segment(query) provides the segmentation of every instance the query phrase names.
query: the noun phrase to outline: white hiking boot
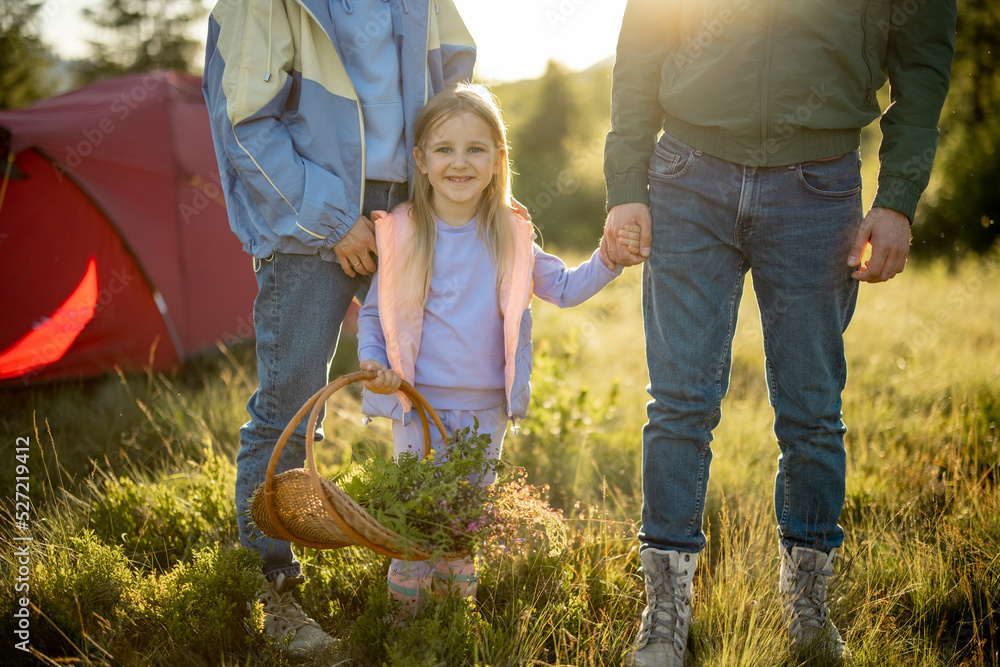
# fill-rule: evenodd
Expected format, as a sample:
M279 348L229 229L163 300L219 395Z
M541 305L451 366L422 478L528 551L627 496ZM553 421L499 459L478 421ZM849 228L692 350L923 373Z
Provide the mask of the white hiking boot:
M639 554L645 578L647 602L636 639L631 667L683 667L692 614L693 578L699 554L647 549Z
M826 552L799 547L788 550L782 546L779 589L783 612L789 629L790 644L793 651L812 652L852 664L852 655L829 617L829 609L826 603L827 581L833 574L836 549Z
M300 657L333 644L333 639L323 631L319 625L306 615L292 594L293 589L304 581L304 577L288 577L280 573L273 582L264 581L262 576L262 588L258 598L263 604L265 634L274 639L278 644L282 651L291 656Z

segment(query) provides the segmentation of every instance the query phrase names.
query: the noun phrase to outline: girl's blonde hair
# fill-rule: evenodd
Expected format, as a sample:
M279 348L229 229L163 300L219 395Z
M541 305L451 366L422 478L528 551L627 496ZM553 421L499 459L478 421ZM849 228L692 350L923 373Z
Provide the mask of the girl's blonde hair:
M496 273L496 289L498 297L506 263L513 251L514 239L510 207L511 195L511 181L505 125L496 99L485 87L478 85L461 85L455 90L438 94L427 103L418 115L415 125L415 147L424 153L429 135L442 123L461 114L470 114L482 120L488 127L497 153L498 169L482 194L477 213L477 232L489 249ZM436 218L433 207L433 189L426 175L417 169L414 174L411 200L414 232L407 269L410 279L404 282L413 290L412 297L424 305L429 293L434 261L436 234Z

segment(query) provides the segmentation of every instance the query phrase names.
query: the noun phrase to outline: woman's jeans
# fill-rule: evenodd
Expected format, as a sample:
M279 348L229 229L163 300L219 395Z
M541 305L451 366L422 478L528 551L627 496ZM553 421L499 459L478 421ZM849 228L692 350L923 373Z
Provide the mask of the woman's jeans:
M338 263L325 261L317 255L296 255L276 253L266 260L254 260L259 291L254 303L254 319L259 386L248 402L249 421L241 427L235 496L241 545L261 554L264 575L271 581L279 574L298 576L302 571L289 543L265 536L250 522L249 502L256 489L263 483L271 453L281 433L295 414L310 397L328 383L331 363L337 346L342 322L356 293L370 283L369 277L348 277ZM389 210L407 199L406 185L368 181L363 215L370 216L372 210ZM276 469L276 474L304 465L306 420L301 420L284 448ZM322 411L316 425L315 441L323 440Z
M652 253L643 270L643 305L650 396L643 436L643 502L641 540L643 548L699 552L707 544L702 525L712 452L712 432L721 419L720 403L728 390L733 338L746 273L750 269L762 322L768 392L775 413L774 430L780 450L773 499L782 544L826 550L842 545L844 532L837 522L844 503L846 464L841 394L847 378L842 336L855 309L858 287L846 260L862 218L860 164L857 151L833 160L767 168L749 167L717 159L663 134L650 161L649 176L653 234Z

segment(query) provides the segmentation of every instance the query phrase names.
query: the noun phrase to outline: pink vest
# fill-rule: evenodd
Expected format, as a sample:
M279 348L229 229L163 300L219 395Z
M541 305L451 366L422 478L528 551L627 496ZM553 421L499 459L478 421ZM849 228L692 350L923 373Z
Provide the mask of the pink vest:
M374 212L372 218L375 224L379 261L379 315L385 338L387 355L391 368L409 382L413 383L415 362L420 346L424 309L400 298L405 263L408 259L414 226L411 216L412 205L408 203L395 208L391 213ZM532 275L534 267L533 239L534 233L531 223L510 211L511 221L515 229L514 251L507 263L500 294L500 302L504 325L505 357L505 388L508 406L510 407L515 376L515 358L518 348L521 316L530 306L532 294ZM410 411L409 399L399 391L397 395L405 412Z

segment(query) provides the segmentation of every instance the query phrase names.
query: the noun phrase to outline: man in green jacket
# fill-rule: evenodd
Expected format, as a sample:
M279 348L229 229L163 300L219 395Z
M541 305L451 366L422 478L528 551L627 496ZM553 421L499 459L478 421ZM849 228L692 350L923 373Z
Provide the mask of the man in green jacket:
M728 386L732 339L746 272L752 269L764 335L768 386L780 451L774 497L781 558L780 593L793 648L815 650L849 660L851 654L828 617L825 586L845 534L837 522L844 502L846 461L841 395L847 377L842 335L853 314L860 281L875 283L890 279L905 268L914 211L929 178L938 136L937 121L947 92L954 47L956 0L629 0L624 14L614 71L611 130L607 137L605 160L609 212L602 244L610 261L624 266L643 262L643 305L651 400L643 436L643 495L641 553L647 596L632 665L682 667L691 615L693 574L706 540L701 528L712 452L710 444ZM862 212L859 148L861 128L881 116L882 138L877 196L867 215ZM875 94L888 78L892 104L881 114ZM860 261L868 243L872 254L865 265Z

